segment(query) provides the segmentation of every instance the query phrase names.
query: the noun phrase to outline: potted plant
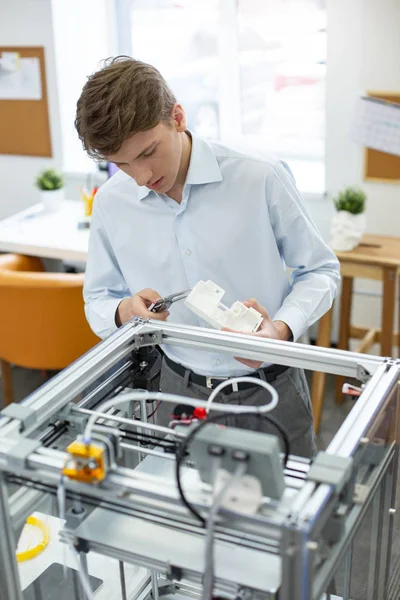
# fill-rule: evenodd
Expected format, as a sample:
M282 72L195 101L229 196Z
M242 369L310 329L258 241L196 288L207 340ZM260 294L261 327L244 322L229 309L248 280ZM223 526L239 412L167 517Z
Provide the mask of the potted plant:
M338 196L333 200L337 211L332 221L330 246L337 251L350 251L356 247L365 231L366 227L365 207L366 197L364 192L360 187L350 186L339 192Z
M41 192L41 201L46 209L53 211L58 210L64 197L64 192L63 188L64 182L63 174L54 169L50 168L42 171L37 177L35 183Z

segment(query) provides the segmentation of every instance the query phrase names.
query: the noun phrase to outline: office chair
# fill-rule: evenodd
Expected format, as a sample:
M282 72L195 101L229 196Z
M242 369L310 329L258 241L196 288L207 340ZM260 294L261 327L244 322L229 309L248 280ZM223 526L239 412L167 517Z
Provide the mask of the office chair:
M84 274L49 273L44 271L42 263L39 258L12 254L2 254L0 258L0 355L4 401L6 406L13 402L12 365L44 371L63 369L100 341L91 331L85 319L82 292Z

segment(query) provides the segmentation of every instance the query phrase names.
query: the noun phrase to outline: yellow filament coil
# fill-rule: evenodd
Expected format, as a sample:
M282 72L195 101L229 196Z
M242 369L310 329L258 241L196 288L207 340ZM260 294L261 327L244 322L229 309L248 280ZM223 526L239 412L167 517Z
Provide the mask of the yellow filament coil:
M18 562L22 562L33 558L45 550L49 543L50 538L50 534L48 526L41 520L33 516L29 516L26 522L26 524L36 527L41 530L43 534L43 538L40 543L33 547L25 551L15 553Z

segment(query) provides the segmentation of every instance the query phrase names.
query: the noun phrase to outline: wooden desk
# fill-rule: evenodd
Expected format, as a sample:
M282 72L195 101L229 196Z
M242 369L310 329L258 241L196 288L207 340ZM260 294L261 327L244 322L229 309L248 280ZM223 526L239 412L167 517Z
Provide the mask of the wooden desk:
M396 285L400 275L400 238L368 234L363 237L359 245L353 250L349 252L335 252L341 264L342 286L340 305L340 323L338 349L349 350L349 340L353 338L361 340L356 352L367 352L373 344L379 343L381 347L381 356L393 357L393 346L399 347L399 333L394 331L396 295ZM382 281L383 287L381 317L381 328L371 329L351 324L351 317L353 282L355 278L364 278ZM313 377L312 388L312 400L316 431L319 430L322 411L326 375L316 372ZM329 346L332 320L332 308L320 321L317 341L317 345L325 347ZM343 401L342 388L345 378L336 376L336 399L339 403Z

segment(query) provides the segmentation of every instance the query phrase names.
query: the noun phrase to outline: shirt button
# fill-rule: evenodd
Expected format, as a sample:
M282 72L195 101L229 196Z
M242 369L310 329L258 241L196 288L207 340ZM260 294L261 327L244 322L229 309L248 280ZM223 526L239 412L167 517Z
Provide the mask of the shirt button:
M216 365L218 366L222 363L221 362L218 358L216 361Z
M191 254L192 253L190 249L187 249L185 252L186 255L190 256Z

